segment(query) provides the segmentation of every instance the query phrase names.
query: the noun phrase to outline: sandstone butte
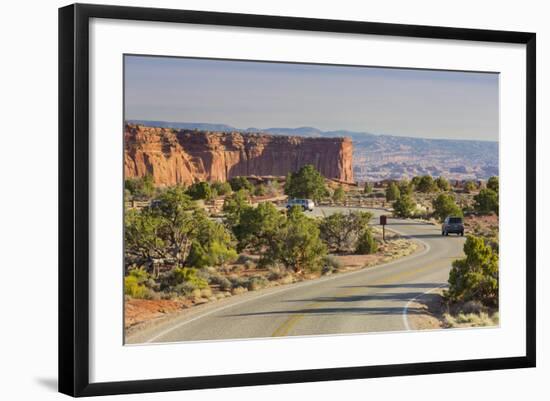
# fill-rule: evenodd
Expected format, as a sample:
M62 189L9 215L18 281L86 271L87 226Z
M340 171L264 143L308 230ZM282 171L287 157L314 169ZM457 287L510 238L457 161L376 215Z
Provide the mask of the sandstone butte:
M271 135L259 133L221 132L211 132L191 130L177 130L126 124L124 132L124 166L125 178L136 178L151 174L157 186L167 186L179 184L189 184L199 181L225 181L236 176L284 176L307 164L312 164L327 178L349 183L353 182L352 157L353 144L350 138L319 138Z

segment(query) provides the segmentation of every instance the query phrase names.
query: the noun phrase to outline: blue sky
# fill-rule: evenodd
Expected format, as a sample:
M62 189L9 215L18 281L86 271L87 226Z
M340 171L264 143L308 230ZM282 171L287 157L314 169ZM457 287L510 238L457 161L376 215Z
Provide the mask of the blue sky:
M125 119L132 119L180 122L221 123L240 128L254 127L258 128L311 126L324 130L341 129L412 137L498 140L498 120L499 104L498 73L480 73L296 64L137 56L125 56Z

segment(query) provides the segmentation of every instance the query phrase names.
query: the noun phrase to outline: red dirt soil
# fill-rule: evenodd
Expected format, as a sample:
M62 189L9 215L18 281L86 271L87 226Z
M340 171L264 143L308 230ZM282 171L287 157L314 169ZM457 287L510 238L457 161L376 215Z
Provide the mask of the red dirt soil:
M192 302L187 300L156 300L134 299L125 299L125 329L141 322L163 316L168 313L172 313L191 306Z

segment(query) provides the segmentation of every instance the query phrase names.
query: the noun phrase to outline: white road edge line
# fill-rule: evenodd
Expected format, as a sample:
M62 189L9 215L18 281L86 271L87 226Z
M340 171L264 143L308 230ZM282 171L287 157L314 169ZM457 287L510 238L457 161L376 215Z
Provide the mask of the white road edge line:
M309 281L285 288L278 291L271 292L255 297L248 298L241 301L217 308L175 325L164 330L149 339L144 343L153 343L160 338L171 332L195 321L221 311L230 308L255 300L289 291L294 289L316 284L321 282L366 272L365 268L355 271ZM426 242L417 238L414 239L423 244L425 249L421 252L407 259L409 260L413 260L426 254L431 250L430 245ZM397 260L369 268L369 271L376 270L380 268L402 262L402 258ZM402 233L392 228L391 230L405 237L414 237Z
M419 298L432 292L441 288L448 286L445 284L442 285L438 286L431 289L421 294L420 294L413 298L408 301L403 309L402 315L403 321L405 328L406 331L412 331L412 330L409 325L408 320L408 315L407 315L410 304Z

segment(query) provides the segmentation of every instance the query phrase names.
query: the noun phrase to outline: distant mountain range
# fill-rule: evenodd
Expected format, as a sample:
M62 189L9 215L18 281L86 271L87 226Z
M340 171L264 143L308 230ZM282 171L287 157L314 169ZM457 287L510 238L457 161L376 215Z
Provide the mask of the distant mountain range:
M344 130L324 131L314 127L307 127L288 128L284 127L239 129L225 124L219 124L184 122L174 122L143 120L128 120L129 123L155 127L182 129L195 129L203 131L240 132L246 133L259 132L276 135L312 137L339 137L344 136L352 138L354 146L354 158L353 162L355 179L359 181L389 179L409 178L416 175L427 174L434 176L442 175L450 179L472 179L483 180L493 175L498 175L499 157L499 143L492 141L460 140L454 139L434 139L373 134L369 132L360 132Z
M274 135L299 136L310 137L332 137L347 136L353 139L360 139L366 136L377 136L366 132L358 132L345 130L327 131L323 131L314 127L283 128L279 127L267 128L259 128L251 127L244 129L237 128L226 124L198 123L190 122L173 122L149 120L128 120L127 122L131 124L135 124L165 128L186 129L195 129L203 131L236 132L259 132L268 133Z

